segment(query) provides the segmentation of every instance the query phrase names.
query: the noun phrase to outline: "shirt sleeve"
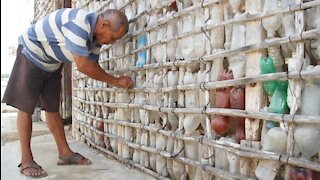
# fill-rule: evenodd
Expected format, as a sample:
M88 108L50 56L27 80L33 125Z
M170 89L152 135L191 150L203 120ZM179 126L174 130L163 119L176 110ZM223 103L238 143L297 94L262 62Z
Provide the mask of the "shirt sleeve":
M88 57L90 54L89 50L87 46L87 42L89 38L90 26L84 22L76 21L78 20L74 20L66 23L62 26L61 30L65 38L65 47L73 53L78 54L76 55Z

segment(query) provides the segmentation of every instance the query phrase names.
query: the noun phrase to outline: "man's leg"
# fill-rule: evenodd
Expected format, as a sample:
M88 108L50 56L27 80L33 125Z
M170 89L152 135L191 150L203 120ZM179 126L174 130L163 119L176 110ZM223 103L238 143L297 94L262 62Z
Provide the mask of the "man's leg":
M31 150L31 145L32 125L32 121L31 114L20 110L18 111L17 122L17 127L20 140L21 150L21 164L20 168L22 173L28 176L46 176L46 172L38 165L34 162L33 157Z
M47 112L45 113L46 117L46 122L49 128L53 135L56 142L59 154L59 160L58 164L70 164L87 165L92 164L90 160L85 158L79 154L72 152L67 142L64 130L64 127L62 119L59 113L57 112Z
M18 111L17 122L17 127L19 135L21 148L21 162L22 164L29 163L33 161L33 155L32 157L31 147L30 142L31 144L32 125L32 121L31 114L28 113L20 110Z
M50 130L53 135L57 145L58 151L60 156L67 157L71 156L73 153L69 147L66 140L66 136L65 135L63 122L61 117L59 113L57 112L46 112L45 114L46 118L46 122Z

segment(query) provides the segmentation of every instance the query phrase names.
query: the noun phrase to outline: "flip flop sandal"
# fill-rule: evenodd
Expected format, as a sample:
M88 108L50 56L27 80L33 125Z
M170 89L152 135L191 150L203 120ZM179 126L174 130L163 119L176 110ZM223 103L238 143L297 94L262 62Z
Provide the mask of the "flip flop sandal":
M34 162L32 162L25 164L20 163L18 166L20 170L20 173L26 176L36 178L40 178L48 176L46 172L42 169L42 167L37 164L37 163L33 161ZM31 169L35 169L37 171L30 171ZM30 174L29 174L25 172L29 172ZM29 171L28 170L29 168Z
M91 161L80 154L78 153L73 153L70 157L66 158L65 158L61 156L59 156L59 162L58 160L57 165L91 165L92 163Z

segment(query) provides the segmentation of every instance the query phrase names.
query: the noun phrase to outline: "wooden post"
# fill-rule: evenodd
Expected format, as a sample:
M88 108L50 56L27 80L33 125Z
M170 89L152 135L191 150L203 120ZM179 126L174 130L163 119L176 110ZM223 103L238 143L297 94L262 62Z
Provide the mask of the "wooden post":
M71 0L63 0L63 7L66 8L71 8L72 7L72 3Z
M295 79L294 82L293 92L296 99L290 110L290 114L296 114L297 111L301 101L300 102L302 87L302 81L299 79ZM296 57L292 63L296 66L295 69L300 70L304 63L304 41L298 41L296 45ZM291 123L290 122L288 129L287 150L287 155L290 156L294 156L294 148L295 144L294 139L294 134L295 124ZM295 25L296 33L298 34L302 33L305 29L304 23L305 19L304 18L304 12L305 11L301 10L295 12ZM286 165L285 170L285 180L290 179L290 171L291 167L290 165ZM296 4L302 3L304 1L300 0L295 0Z
M64 66L62 70L61 89L61 97L60 104L61 102L60 108L60 112L61 116L64 121L65 124L71 122L72 110L72 104L71 99L72 95L71 84L71 64L64 64Z
M252 84L246 84L246 93L245 100L246 104L245 106L246 110L259 111L262 107L263 99L263 91L261 83L256 83ZM246 45L262 42L265 38L265 34L262 28L261 20L254 20L246 23ZM258 142L251 142L254 141L259 141L261 136L261 128L262 124L259 119L254 119L246 118L245 122L245 126L246 142L242 144L255 144ZM260 58L264 56L264 50L259 50L246 53L246 76L252 76L260 74L259 66L259 62ZM257 14L262 12L263 6L262 0L245 0L246 13L253 14ZM241 167L240 172L244 175L250 176L254 175L255 168L254 167L253 162L247 159L241 159Z
M79 128L75 128L80 125L79 123L74 121L74 120L71 121L72 127L72 137L73 137L77 139L75 140L80 140L75 137L78 137L76 136L78 129ZM75 107L76 106L72 100L71 101L71 114L72 119L75 119L75 114L78 112L75 112L74 108L72 108L73 107ZM76 81L80 81L79 80L75 80L73 76L73 73L71 73L71 77L70 75L71 81L70 85L73 89L75 85L75 84L79 84L74 82ZM74 65L71 64L71 68L73 72L74 70L75 72Z

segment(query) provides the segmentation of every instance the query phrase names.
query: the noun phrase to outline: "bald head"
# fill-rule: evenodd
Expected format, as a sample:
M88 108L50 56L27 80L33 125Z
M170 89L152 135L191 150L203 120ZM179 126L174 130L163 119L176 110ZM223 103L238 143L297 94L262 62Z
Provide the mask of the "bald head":
M122 26L127 34L128 31L128 27L129 25L128 20L126 16L122 11L114 9L109 9L104 12L100 14L103 19L106 20L110 21L111 25L112 32L113 31L119 31Z

